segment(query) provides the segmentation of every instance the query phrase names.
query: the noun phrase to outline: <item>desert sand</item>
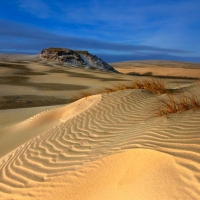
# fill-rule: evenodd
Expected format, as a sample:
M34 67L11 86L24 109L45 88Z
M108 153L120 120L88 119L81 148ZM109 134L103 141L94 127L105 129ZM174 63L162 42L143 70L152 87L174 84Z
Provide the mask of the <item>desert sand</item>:
M181 78L179 77L186 78L200 78L200 73L199 68L200 70L200 64L198 63L181 62L173 61L157 61L151 60L149 61L131 61L115 63L111 63L112 66L120 72L126 74L140 75L147 76L152 76L165 78L168 77L174 77Z
M167 94L153 94L146 90L140 89L131 89L104 94L95 92L105 87L110 87L114 84L147 78L144 76L134 76L83 69L42 60L38 57L20 57L16 59L3 56L0 62L0 88L0 199L27 200L31 199L44 200L144 200L169 200L173 199L200 200L200 109L192 109L180 113L176 113L166 116L159 116L156 112L160 104L160 98L167 99ZM170 76L162 79L173 92L182 90L186 93L193 92L200 98L200 87L197 73L200 69L191 70L189 78L179 77L187 67L170 67L175 78ZM96 94L86 97L81 97L82 92L88 92ZM159 69L157 76L163 76L161 67L154 66ZM151 71L147 64L146 71ZM134 72L129 65L129 72ZM137 73L144 74L143 70ZM120 68L127 69L125 65ZM74 96L79 97L77 101Z

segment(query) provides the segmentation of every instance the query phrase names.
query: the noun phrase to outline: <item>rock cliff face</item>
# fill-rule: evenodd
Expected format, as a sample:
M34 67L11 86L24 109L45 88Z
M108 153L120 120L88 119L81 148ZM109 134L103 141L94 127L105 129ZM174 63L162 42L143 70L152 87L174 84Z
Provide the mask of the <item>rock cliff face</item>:
M102 70L107 71L118 72L114 68L105 62L100 58L99 58L95 55L93 55L89 53L86 51L76 50L74 51L70 49L64 48L48 48L42 50L40 55L42 59L43 58L49 60L59 61L61 62L73 64L82 67L93 68Z

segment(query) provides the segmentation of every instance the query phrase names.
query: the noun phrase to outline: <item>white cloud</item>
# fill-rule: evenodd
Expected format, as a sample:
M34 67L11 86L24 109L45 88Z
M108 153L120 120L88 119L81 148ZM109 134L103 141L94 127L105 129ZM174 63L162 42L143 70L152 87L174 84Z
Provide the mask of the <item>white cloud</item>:
M50 32L31 26L24 24L20 24L6 20L0 20L0 26L5 28L0 30L0 47L5 46L4 40L1 40L2 37L9 37L6 41L12 41L13 45L14 43L21 49L28 49L26 48L33 49L42 48L50 46L54 46L72 48L80 48L87 49L102 50L121 51L131 53L135 51L150 51L154 52L177 53L188 53L182 50L167 48L160 48L155 46L137 45L125 44L112 42L108 42L101 40L96 40L88 38L74 37L71 36L54 34ZM8 43L6 47L9 47Z
M22 11L27 12L38 17L39 18L48 18L50 15L50 6L49 8L48 4L41 0L18 0L17 3L18 1L18 6Z

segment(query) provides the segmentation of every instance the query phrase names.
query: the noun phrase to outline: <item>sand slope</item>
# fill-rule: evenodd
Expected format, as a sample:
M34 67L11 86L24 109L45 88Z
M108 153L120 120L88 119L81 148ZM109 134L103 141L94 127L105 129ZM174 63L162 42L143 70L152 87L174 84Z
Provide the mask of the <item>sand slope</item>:
M110 87L114 84L124 83L128 81L144 78L145 77L105 72L104 71L84 69L80 67L75 66L58 62L44 61L38 56L16 55L0 55L0 110L8 109L21 108L61 105L75 101L74 96L83 92L94 92L105 87ZM193 77L199 77L200 77L199 67L200 65L196 64L173 63L173 64L166 62L149 62L125 62L113 64L115 68L123 73L133 72L133 74L142 74L149 73L157 76L161 76L165 75L178 77L180 78L173 79L169 77L164 79L169 87L173 87L181 85L185 83L191 83L197 80ZM192 77L192 79L184 79L180 76ZM152 71L150 68L156 68Z
M120 74L110 72L106 72L98 70L92 70L86 69L68 64L60 63L58 62L44 61L36 57L31 59L30 57L22 56L9 56L2 59L0 54L0 110L27 107L25 108L36 107L57 105L61 105L75 101L74 97L79 93L83 92L87 92L101 88L116 83L129 81L133 79L132 76L128 76Z
M25 120L23 112L31 112L24 108L20 111L16 109L11 111L14 119L17 115L20 119L7 126L0 129L1 148L0 171L0 199L71 199L104 200L157 199L188 199L198 200L200 196L200 125L199 121L200 115L200 110L192 110L181 113L160 117L155 115L155 110L158 105L158 97L166 98L166 94L157 95L141 90L127 90L113 93L88 97L65 106L49 108L35 111L35 116L33 110ZM184 89L193 90L200 96L199 85L193 86Z
M135 74L149 76L154 76L173 77L196 78L200 78L200 63L179 62L175 61L150 60L146 61L130 61L114 63L110 64L120 72L126 74Z

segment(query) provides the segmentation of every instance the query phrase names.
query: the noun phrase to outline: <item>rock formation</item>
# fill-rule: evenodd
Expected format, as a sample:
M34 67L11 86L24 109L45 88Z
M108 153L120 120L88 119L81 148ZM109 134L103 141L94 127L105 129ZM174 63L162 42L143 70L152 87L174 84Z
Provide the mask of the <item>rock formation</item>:
M87 52L88 51L76 50L74 51L70 49L64 48L48 48L42 50L40 56L45 59L50 60L58 61L62 62L76 65L82 67L93 68L102 70L107 71L118 72L114 68L105 62L100 58Z

